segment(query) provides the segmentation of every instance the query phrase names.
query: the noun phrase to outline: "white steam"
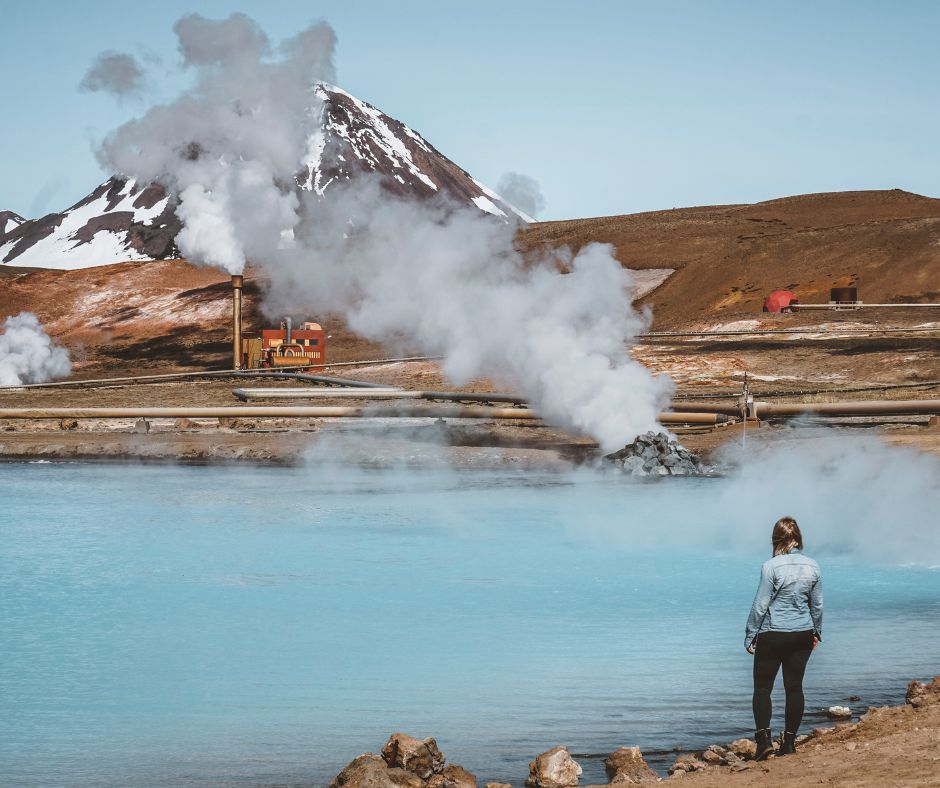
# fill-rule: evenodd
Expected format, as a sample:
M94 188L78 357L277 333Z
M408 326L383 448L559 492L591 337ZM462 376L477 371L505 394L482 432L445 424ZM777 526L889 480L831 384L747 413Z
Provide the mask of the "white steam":
M545 202L538 181L524 174L513 172L506 172L500 179L496 187L497 193L511 204L531 217L536 218L545 209Z
M767 547L771 525L782 516L793 515L801 525L808 550L832 554L846 553L874 560L940 565L940 531L936 526L940 495L940 459L913 449L886 445L880 438L833 429L800 427L748 440L747 451L732 443L725 448L722 459L733 461L737 466L716 507L715 517L729 526L728 531Z
M289 233L298 221L295 174L301 170L310 136L319 128L321 105L313 90L315 81L333 78L334 31L324 23L316 23L274 48L257 23L240 13L223 20L209 20L195 13L182 17L174 27L184 67L194 75L194 85L170 104L154 106L141 118L125 123L107 138L98 153L103 166L146 182L159 181L180 197L177 212L185 227L176 240L182 253L192 262L220 267L232 273L241 273L248 258L263 264L284 233Z
M626 345L647 325L630 304L630 278L607 245L591 244L572 257L567 249L538 260L527 260L513 247L515 228L468 208L456 208L443 201L423 202L393 197L374 182L360 182L333 190L327 202L304 194L309 213L295 235L296 248L282 252L272 277L267 306L279 313L301 304L318 312L341 310L354 331L373 340L397 339L407 346L443 356L443 373L458 386L483 375L526 395L549 422L595 437L607 451L620 447L641 432L656 427L657 414L672 393L669 379L654 376L630 358Z
M24 312L14 316L8 317L2 325L3 333L0 333L0 385L16 385L45 382L53 378L64 377L70 373L71 367L68 352L63 348L54 344L52 340L44 331L35 314L28 312Z
M119 99L134 97L140 95L143 83L144 70L134 56L126 53L102 52L96 59L78 86L83 90L91 92L107 92Z
M313 92L317 79L332 79L333 31L321 22L275 48L255 22L237 13L220 22L190 14L175 25L184 66L195 73L195 85L170 104L158 106L112 133L101 149L102 162L141 181L160 180L178 195L182 230L176 241L187 259L240 273L247 261L264 268L272 284L266 309L279 313L291 307L308 314L342 313L356 332L379 341L401 340L412 348L444 356L444 372L456 384L484 375L525 394L550 422L593 436L607 451L621 447L639 433L656 427L657 414L669 396L671 384L631 360L627 347L645 323L631 307L629 278L608 246L591 245L572 257L566 250L542 260L524 259L514 246L516 227L484 216L475 207L453 205L442 198L424 201L396 197L365 174L331 189L327 198L297 189L296 178L320 129L322 105Z

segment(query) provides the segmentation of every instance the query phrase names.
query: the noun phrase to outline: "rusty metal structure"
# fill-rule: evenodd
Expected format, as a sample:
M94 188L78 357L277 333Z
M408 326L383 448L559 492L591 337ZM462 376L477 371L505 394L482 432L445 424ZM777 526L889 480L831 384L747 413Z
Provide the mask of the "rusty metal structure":
M243 275L233 275L231 279L233 302L233 370L239 370L242 368L242 301L243 279Z
M242 340L242 362L245 369L304 367L309 368L322 368L325 364L325 332L320 324L313 322L304 322L295 330L291 317L285 317L279 329L263 329L259 335L247 335Z

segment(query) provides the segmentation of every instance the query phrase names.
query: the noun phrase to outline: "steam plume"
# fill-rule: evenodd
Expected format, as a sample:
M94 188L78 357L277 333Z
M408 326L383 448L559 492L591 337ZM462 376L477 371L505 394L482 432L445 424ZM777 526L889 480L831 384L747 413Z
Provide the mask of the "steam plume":
M103 165L145 182L160 181L178 196L183 230L176 240L182 253L193 262L221 267L231 273L240 273L248 259L267 263L284 233L289 233L298 221L295 176L302 166L309 139L319 127L321 103L312 90L317 79L331 79L335 34L326 23L316 23L274 48L259 25L243 14L234 14L223 20L212 20L190 13L174 25L184 67L194 74L194 85L170 104L154 106L141 118L119 127L103 144L98 154Z
M96 59L78 86L83 90L91 92L107 92L120 99L138 96L141 90L144 72L135 57L129 54L113 52L102 52Z
M513 172L507 172L500 179L497 185L496 190L499 195L531 217L536 218L545 209L545 202L538 181L524 174Z
M16 385L44 382L53 378L66 376L70 373L71 367L68 352L63 348L55 345L49 336L44 331L35 314L28 312L24 312L7 318L2 325L3 332L0 336L0 385Z
M187 259L240 273L247 260L265 268L272 282L266 309L279 312L294 304L303 311L342 312L357 333L386 342L394 336L425 352L444 355L444 373L457 384L483 374L523 392L550 422L594 436L606 450L617 448L651 427L671 385L631 360L626 347L645 323L631 308L628 277L608 246L592 245L573 256L565 250L541 260L524 260L514 246L515 227L440 199L422 202L396 197L365 175L331 189L327 198L297 189L296 176L317 144L323 107L314 93L316 79L332 79L334 32L321 22L275 47L254 21L238 13L218 22L189 14L175 25L184 67L194 72L196 84L171 104L158 106L112 133L99 152L105 164L144 182L159 180L179 195L178 215L184 226L176 241Z

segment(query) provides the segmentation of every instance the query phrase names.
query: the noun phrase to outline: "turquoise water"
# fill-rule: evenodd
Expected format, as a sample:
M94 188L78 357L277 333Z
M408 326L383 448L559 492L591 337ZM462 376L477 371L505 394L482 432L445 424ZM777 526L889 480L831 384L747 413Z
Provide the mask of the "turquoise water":
M602 755L621 745L639 745L663 765L673 745L700 746L750 732L750 658L742 649L743 625L767 548L771 511L783 515L778 501L750 500L726 478L635 485L618 477L499 474L492 472L372 472L314 468L287 469L34 465L0 465L0 652L0 784L29 786L182 785L323 785L355 755L378 748L393 730L436 736L448 758L487 780L523 781L529 758L560 742L581 755L585 782L602 781ZM858 512L875 511L887 492L867 489L844 523L830 506L814 552L811 496L792 501L826 581L826 638L807 672L807 728L822 719L820 709L861 694L857 708L901 701L907 680L939 672L940 572L915 549L909 559L852 536L866 532ZM885 544L916 545L920 536L900 533L913 522L883 528Z

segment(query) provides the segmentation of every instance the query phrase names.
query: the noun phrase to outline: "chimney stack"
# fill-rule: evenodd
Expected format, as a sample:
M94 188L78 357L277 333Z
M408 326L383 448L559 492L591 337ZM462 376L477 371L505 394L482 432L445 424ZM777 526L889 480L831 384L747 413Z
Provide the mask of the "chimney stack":
M242 342L241 338L242 320L242 299L243 275L233 275L231 278L233 302L233 370L240 370L242 366Z

